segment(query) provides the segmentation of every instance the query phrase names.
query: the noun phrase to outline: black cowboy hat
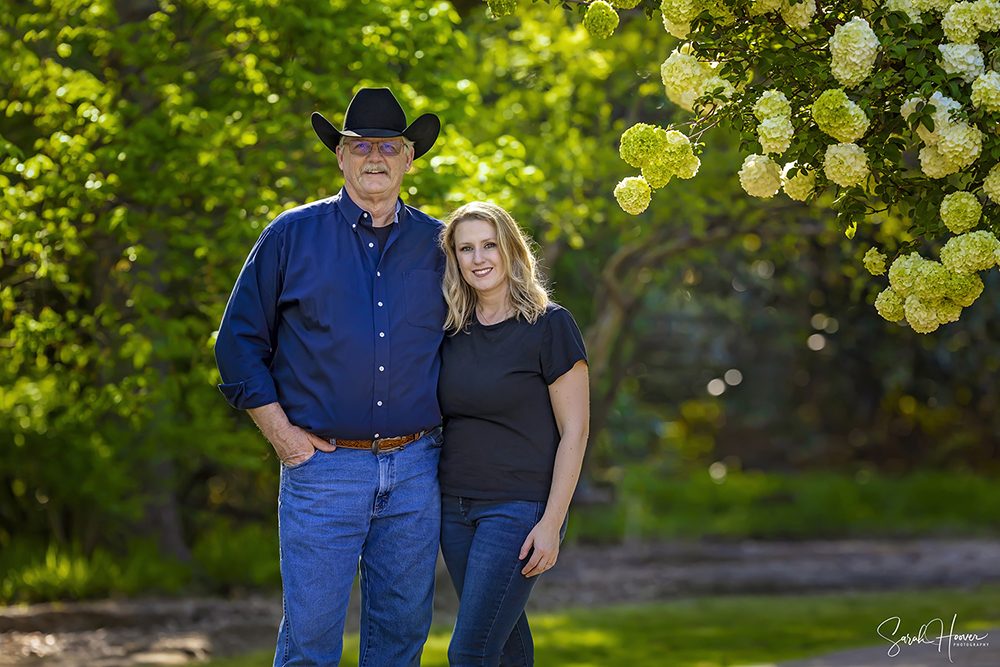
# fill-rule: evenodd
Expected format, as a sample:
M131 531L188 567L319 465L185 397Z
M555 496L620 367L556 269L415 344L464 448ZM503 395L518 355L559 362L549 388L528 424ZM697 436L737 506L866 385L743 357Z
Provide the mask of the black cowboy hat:
M440 132L440 120L434 113L423 114L407 127L405 114L400 104L388 88L362 88L355 94L346 111L343 130L339 131L320 112L314 112L311 117L312 126L323 143L335 153L342 136L376 138L402 136L414 142L414 159L421 157L433 146Z

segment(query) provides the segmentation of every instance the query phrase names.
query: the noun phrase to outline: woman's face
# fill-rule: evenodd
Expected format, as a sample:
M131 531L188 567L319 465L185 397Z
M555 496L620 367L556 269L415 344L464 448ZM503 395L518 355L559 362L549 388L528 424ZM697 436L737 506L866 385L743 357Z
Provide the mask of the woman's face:
M488 294L504 289L506 280L505 268L499 248L496 231L492 223L481 219L471 218L457 223L454 238L456 255L463 279L481 295Z

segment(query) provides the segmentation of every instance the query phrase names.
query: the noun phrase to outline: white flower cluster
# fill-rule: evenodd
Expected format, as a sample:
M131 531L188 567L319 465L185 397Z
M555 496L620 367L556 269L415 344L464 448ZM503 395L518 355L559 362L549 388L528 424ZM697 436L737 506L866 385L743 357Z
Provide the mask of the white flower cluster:
M863 182L869 173L868 160L865 151L854 143L840 143L831 145L827 148L824 164L824 172L829 180L843 187L849 187L857 185Z
M1000 112L1000 73L993 71L983 73L977 77L972 86L971 99L973 105L977 108L983 107L986 111L993 113Z
M754 0L749 12L753 17L774 12L779 13L786 24L793 29L800 30L808 28L817 9L815 0L800 0L795 4L791 4L790 0Z
M961 191L944 196L940 209L940 213L942 220L948 229L955 234L962 234L974 228L980 221L982 214L982 206L977 198L969 192Z
M879 46L877 37L866 20L855 16L849 23L838 26L829 43L832 59L832 73L839 83L847 88L857 87L871 73Z
M774 160L767 156L752 154L745 159L739 174L741 185L746 192L752 196L763 198L769 198L775 195L781 187L781 175L780 168Z
M875 304L877 311L888 321L898 321L904 317L913 329L919 333L929 333L935 330L942 324L957 321L963 308L971 305L982 292L984 284L976 273L960 274L944 264L923 258L914 253L898 257L888 271L890 287L879 294Z
M955 173L969 166L977 160L982 148L983 134L976 127L965 122L953 119L953 113L961 108L962 104L936 91L926 102L935 108L931 115L933 131L921 124L916 129L917 135L927 144L918 152L922 171L928 177L938 179ZM901 106L901 113L908 122L922 98L912 97Z
M948 7L941 21L941 25L947 39L956 44L974 44L979 36L980 32L992 32L997 30L1000 25L1000 4L995 0L978 0L974 2L956 2Z
M885 263L887 256L878 251L874 246L868 250L863 259L863 264L870 274L875 275L880 275L884 274L886 270Z
M691 31L691 21L707 9L719 26L730 25L736 18L725 4L716 0L661 0L661 11L664 28L671 34L680 39L685 39Z
M637 215L643 212L648 206L651 200L651 190L646 181L638 177L626 177L615 187L614 194L619 204L624 211L633 215Z
M714 73L719 63L707 63L700 61L685 48L678 48L661 64L660 74L668 99L688 111L693 111L694 103L697 99L720 88L722 96L727 99L731 98L735 91L733 85L727 80Z
M887 11L901 11L908 15L911 23L922 24L920 12L915 6L913 0L886 0L883 6Z
M765 92L755 105L754 112L760 123L758 127L758 138L764 154L783 154L789 147L793 132L791 121L791 108L785 95L779 91L771 90Z
M798 166L795 176L789 176L791 169L797 167L796 162L790 162L785 165L782 171L781 178L782 187L786 194L792 199L798 201L804 201L815 191L815 186L816 172L803 166Z
M974 44L961 44L948 43L939 45L941 56L939 63L945 72L960 74L967 83L971 83L980 75L984 73L984 64L983 55L978 45Z
M992 202L1000 204L1000 164L996 164L987 175L984 181L984 191Z
M870 124L866 114L857 104L850 100L842 89L825 90L813 104L812 115L820 130L841 142L852 143L864 136L868 129Z
M1000 250L1000 242L991 232L983 230L954 236L946 242L940 253L942 263L950 270L958 274L969 274L989 269L997 263Z

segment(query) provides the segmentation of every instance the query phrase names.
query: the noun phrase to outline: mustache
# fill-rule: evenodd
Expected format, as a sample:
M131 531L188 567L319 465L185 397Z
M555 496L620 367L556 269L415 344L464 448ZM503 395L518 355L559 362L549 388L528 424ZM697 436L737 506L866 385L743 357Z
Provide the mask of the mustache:
M364 164L361 171L363 173L388 173L388 169L385 165L377 164Z

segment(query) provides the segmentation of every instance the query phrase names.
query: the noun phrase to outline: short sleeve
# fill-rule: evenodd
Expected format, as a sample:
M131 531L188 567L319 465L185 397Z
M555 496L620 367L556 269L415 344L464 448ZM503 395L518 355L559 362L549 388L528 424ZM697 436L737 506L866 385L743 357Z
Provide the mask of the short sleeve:
M579 361L586 361L587 357L583 337L574 319L567 309L554 305L544 316L546 329L542 340L541 359L542 376L547 385L551 385L574 366Z

